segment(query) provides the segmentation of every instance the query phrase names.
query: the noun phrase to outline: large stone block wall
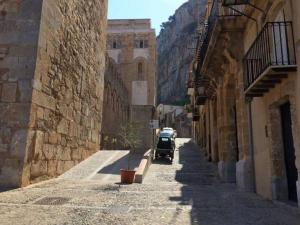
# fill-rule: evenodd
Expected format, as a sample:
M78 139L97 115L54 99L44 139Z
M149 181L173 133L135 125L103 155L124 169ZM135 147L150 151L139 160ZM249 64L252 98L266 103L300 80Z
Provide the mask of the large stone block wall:
M33 45L19 52L13 51L17 56L9 61L12 67L16 68L19 62L26 62L27 58L23 59L18 56L25 53L32 57L30 66L25 65L22 69L18 67L17 71L22 74L18 81L23 79L27 67L31 68L27 83L9 83L9 87L3 86L3 90L8 89L10 93L3 97L4 101L8 99L18 99L29 103L19 104L15 107L24 107L24 113L17 108L8 113L11 118L7 121L17 127L24 120L23 126L10 134L11 143L9 147L11 152L16 151L19 156L18 161L11 161L11 171L15 171L17 162L20 162L18 173L10 184L3 181L8 175L5 171L7 159L3 164L3 156L0 157L0 166L2 161L1 185L25 186L30 183L54 177L61 174L92 154L99 148L103 98L106 42L107 6L107 0L92 0L88 1L82 0L32 0L21 3L20 14L23 16L27 14L31 23L31 17L36 17L37 28L33 31L29 30L28 35L21 30L18 36L12 30L12 38L20 36L23 40L16 40L17 44L32 40ZM36 39L31 40L35 34ZM1 108L1 113L5 112Z
M32 82L34 74L40 23L42 4L42 0L26 0L28 1L18 0L14 1L8 0L0 1L0 186L20 186L20 179L23 169L24 157L28 147L28 137L32 135L28 130L32 90Z
M137 123L139 127L138 129L140 130L142 140L140 145L137 149L141 152L145 152L151 148L152 148L152 144L153 136L154 136L153 131L149 126L150 120L154 119L155 118L154 107L152 106L132 106L131 109L131 121Z
M130 120L130 104L129 93L120 75L117 71L117 67L113 60L107 56L106 61L105 84L104 92L103 111L103 119L101 133L101 149L111 150L116 149L124 149L124 145L122 141L120 136L120 132L121 126Z

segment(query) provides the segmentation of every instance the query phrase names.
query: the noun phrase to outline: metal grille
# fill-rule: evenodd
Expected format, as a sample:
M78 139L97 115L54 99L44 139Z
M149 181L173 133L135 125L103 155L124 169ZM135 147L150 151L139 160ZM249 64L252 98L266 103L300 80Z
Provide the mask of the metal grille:
M70 202L70 198L56 197L46 197L41 199L34 203L37 205L63 205L67 203L69 200Z
M103 185L105 186L101 186L93 188L92 190L99 191L105 191L116 192L120 191L120 186L118 185Z
M213 36L213 32L217 24L219 19L226 17L237 17L242 16L244 11L246 7L244 5L232 7L232 8L222 6L222 2L219 0L214 0L212 6L211 10L210 15L207 22L204 26L204 28L203 32L200 36L197 46L198 51L197 52L198 64L197 73L198 77L200 75L200 71L204 62L212 36Z
M281 67L288 67L286 66L296 65L296 58L294 41L293 32L292 22L268 22L264 27L250 48L246 55L244 59L245 88L246 89L260 77L260 76L268 67L273 66L278 68Z

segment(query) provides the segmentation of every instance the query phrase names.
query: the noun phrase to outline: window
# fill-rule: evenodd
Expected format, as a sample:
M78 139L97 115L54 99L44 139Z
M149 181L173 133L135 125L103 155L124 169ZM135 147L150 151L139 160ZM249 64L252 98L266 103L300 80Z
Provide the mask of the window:
M115 41L113 41L113 48L112 46L113 49L117 49L117 42Z
M140 63L138 63L138 73L141 74L143 73L143 65L140 61Z
M148 48L148 40L144 40L144 48Z
M140 40L135 40L135 48L148 48L148 40L144 40L138 39Z
M138 80L143 80L143 63L141 62L139 63L138 64Z
M110 49L120 49L121 47L121 40L118 38L111 38L108 43L110 44L108 45Z
M144 44L143 40L140 40L139 44L139 48L144 48Z

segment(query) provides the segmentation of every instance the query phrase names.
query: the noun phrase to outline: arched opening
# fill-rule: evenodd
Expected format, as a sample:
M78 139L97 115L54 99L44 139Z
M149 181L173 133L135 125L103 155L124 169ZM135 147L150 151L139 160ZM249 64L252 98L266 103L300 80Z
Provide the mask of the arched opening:
M112 46L113 49L117 49L117 42L118 41L114 40Z
M144 79L143 74L143 64L144 63L140 62L138 64L138 80L143 80Z

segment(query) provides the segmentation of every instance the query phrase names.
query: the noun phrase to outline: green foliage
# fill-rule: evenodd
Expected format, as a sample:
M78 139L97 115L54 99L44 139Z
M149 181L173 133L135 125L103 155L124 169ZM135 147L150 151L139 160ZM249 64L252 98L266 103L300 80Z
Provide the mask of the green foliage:
M135 122L129 122L121 126L120 132L119 136L120 135L123 145L129 148L132 154L138 146L141 145L142 141L141 140L140 124ZM132 155L130 154L129 153L128 158L127 168L128 170L130 169L131 159Z
M129 122L121 126L120 132L119 136L120 135L123 145L130 148L132 150L136 149L141 143L142 141L141 142L140 124L135 122Z

